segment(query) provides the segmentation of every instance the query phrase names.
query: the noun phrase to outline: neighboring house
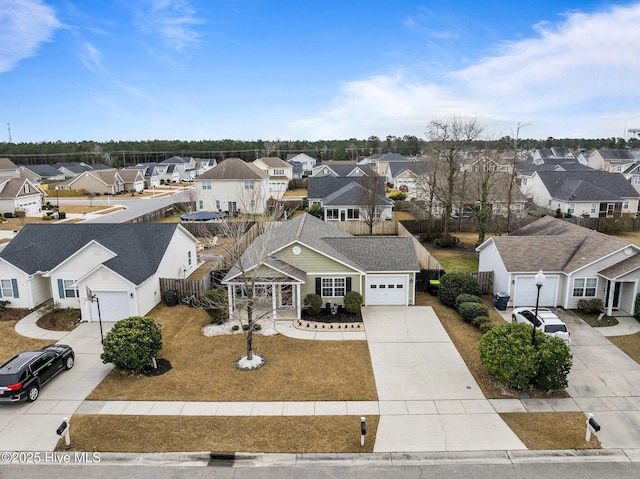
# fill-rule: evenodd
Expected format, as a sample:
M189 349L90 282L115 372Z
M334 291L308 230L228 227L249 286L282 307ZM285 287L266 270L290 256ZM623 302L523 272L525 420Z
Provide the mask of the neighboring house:
M552 148L539 149L533 150L532 157L534 164L539 164L546 163L550 161L562 159L570 159L575 160L577 157L569 148L565 147L550 147Z
M284 194L287 190L289 181L293 178L293 169L292 165L277 157L263 157L254 161L253 164L264 171L269 175L269 189L270 195L277 199L281 199Z
M58 187L63 190L84 190L88 193L94 193L112 195L118 194L124 192L124 182L117 169L105 169L86 171L77 176L60 183Z
M141 192L144 190L145 184L145 180L143 175L141 171L137 169L124 169L118 170L123 183L124 191L128 192L132 191Z
M421 182L421 177L427 173L433 170L434 163L430 161L406 161L404 162L391 162L387 163L386 170L381 173L385 177L385 181L394 188L406 192L409 198L416 197L416 192Z
M332 176L335 177L355 177L366 176L371 173L371 167L368 165L356 165L355 163L339 162L326 162L313 168L312 177Z
M369 168L373 171L379 174L384 174L389 164L393 162L401 162L414 161L405 156L395 153L386 153L382 154L375 154L368 157L362 159L357 163L363 166L366 165L370 165Z
M0 157L0 177L5 177L20 178L20 172L18 166L13 163L10 159Z
M256 288L261 288L268 299L264 307L272 312L272 317L277 319L279 310L288 310L301 319L303 298L307 295L315 293L321 297L323 304L329 303L343 305L343 297L349 290L361 293L364 305L410 305L415 303L415 277L419 267L413 243L411 237L377 237L353 236L305 213L287 221L256 238L239 261L228 273L222 281L228 290L230 315L234 311L237 297L243 294L243 285L250 283ZM393 251L393 255L380 252Z
M0 253L0 278L2 299L10 301L9 308L32 309L50 299L63 308L80 308L82 319L86 321L116 321L130 316L146 314L162 300L159 278L184 278L197 269L196 239L179 224L135 223L127 224L101 224L79 223L75 224L27 224ZM89 288L95 297L94 302L86 301Z
M72 178L77 176L87 171L90 171L106 169L112 169L112 167L106 165L100 164L87 164L83 162L59 162L54 165L54 167L64 174L65 178Z
M594 169L607 171L613 173L623 173L629 168L637 162L637 160L629 150L622 149L604 150L600 149L592 152L588 159L588 166Z
M269 175L252 163L246 162L238 158L227 158L195 179L196 203L197 210L222 211L231 214L240 213L261 214L265 211L267 201L269 197Z
M44 182L56 182L63 181L65 178L64 174L60 171L52 166L47 164L41 165L27 165L19 167L20 177L28 179L33 183L38 185Z
M640 161L636 161L636 162L626 169L623 174L625 177L636 190L636 191L640 192Z
M43 190L26 178L0 177L0 214L9 213L15 213L15 211L24 211L27 216L38 215L42 210L42 206L45 195Z
M601 299L609 315L615 310L620 309L631 315L635 314L634 305L640 282L640 247L607 235L550 216L546 216L505 236L493 236L476 248L479 253L479 271L494 271L494 291L510 295L509 306L532 306L536 304L538 292L534 277L540 269L546 277L539 295L539 306L559 306L569 309L575 309L580 299Z
M173 165L178 174L180 179L184 179L188 178L193 179L196 177L198 172L196 159L192 157L186 157L174 156L164 160L159 164Z
M461 170L469 172L490 172L512 173L514 164L504 159L500 156L492 157L481 154L464 160L461 165Z
M157 163L145 163L127 167L126 166L125 170L138 170L142 174L146 188L154 188L160 186L160 180L161 176L159 172L159 168L165 169L164 166L159 167Z
M559 209L562 214L581 215L591 217L619 217L622 213L634 214L638 212L640 195L621 173L609 173L605 171L589 170L591 171L536 171L527 180L526 185L521 186L523 194L531 199L536 205L554 211Z
M316 165L317 161L316 159L304 153L300 153L298 154L291 154L287 155L286 161L290 163L296 163L301 164L302 170L302 174L305 176L309 176Z
M305 175L304 167L302 163L300 163L302 162L292 161L287 162L291 165L292 169L292 178L295 179L302 179Z

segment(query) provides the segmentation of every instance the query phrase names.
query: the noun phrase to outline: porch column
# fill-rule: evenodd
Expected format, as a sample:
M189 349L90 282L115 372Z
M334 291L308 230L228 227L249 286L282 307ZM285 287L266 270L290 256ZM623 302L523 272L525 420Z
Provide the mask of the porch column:
M273 319L276 320L277 318L277 295L279 287L280 286L276 284L272 284L272 309Z
M295 287L296 295L295 293L296 299L297 319L301 319L301 287L300 283L297 283Z
M615 281L613 281L609 280L608 296L607 305L608 303L607 310L607 314L608 316L612 316L613 306L613 300L615 292Z
M233 307L234 299L233 294L232 285L227 285L228 304L228 308L229 320L232 319L233 315Z

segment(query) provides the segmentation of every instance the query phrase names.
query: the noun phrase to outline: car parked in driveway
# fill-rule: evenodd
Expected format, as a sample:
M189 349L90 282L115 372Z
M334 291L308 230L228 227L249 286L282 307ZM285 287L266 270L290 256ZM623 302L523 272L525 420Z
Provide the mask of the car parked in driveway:
M517 323L524 323L530 325L534 325L539 330L550 336L561 338L568 346L571 343L570 338L570 333L566 325L554 312L547 308L538 308L537 313L537 319L535 313L535 308L527 307L513 308L512 315L512 322Z
M74 352L70 346L53 344L36 351L26 351L15 356L0 366L0 402L9 402L34 401L39 397L40 389L61 372L72 368L74 364Z

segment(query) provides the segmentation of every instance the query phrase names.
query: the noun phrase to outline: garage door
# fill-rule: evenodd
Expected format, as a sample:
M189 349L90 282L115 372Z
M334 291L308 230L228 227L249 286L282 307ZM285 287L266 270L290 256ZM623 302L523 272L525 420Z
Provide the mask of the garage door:
M100 313L101 321L117 321L125 318L131 316L129 309L129 296L127 292L117 291L118 292L110 291L93 291L94 295L98 298L98 301L92 303L91 314L92 321L98 321L98 303L99 301Z
M524 306L536 306L537 289L534 276L516 276L513 303L513 307ZM539 306L549 306L554 307L557 305L556 300L557 294L558 276L546 276L544 284L540 290Z
M376 276L368 275L365 282L366 291L365 304L369 306L374 305L408 305L408 277L403 275L384 275Z

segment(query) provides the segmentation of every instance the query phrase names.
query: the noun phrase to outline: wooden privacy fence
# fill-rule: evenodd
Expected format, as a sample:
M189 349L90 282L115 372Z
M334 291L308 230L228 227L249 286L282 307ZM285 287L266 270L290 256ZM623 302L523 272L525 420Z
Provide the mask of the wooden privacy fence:
M493 287L494 271L482 271L480 272L470 272L469 274L477 280L480 285L481 291L483 295L493 295Z
M207 291L211 288L211 278L209 274L206 274L200 279L160 278L160 287L162 298L164 299L166 291L174 290L177 291L178 300L184 296L191 295L195 295L197 298L202 299Z

